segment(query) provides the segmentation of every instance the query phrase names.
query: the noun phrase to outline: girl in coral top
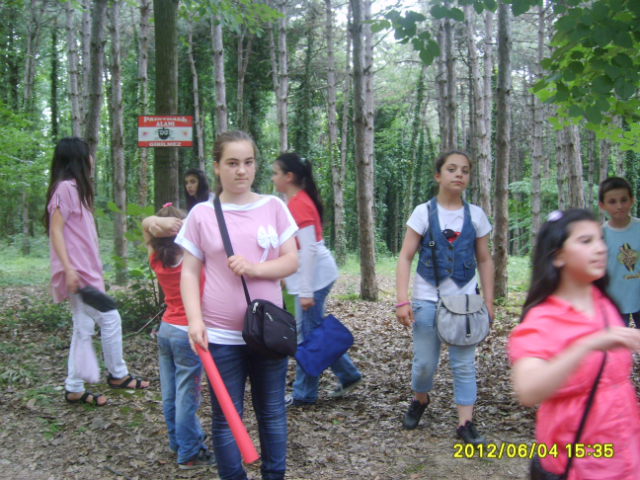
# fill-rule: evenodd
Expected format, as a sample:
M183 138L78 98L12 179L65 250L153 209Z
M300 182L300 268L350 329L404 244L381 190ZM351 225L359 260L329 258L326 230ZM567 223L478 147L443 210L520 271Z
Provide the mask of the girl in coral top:
M632 365L632 351L640 351L640 331L626 328L614 304L606 293L607 250L600 225L589 210L575 209L562 212L553 212L540 230L534 252L531 287L524 305L522 321L511 333L508 344L508 355L513 366L512 379L519 401L526 406L540 405L536 417L536 443L539 456L532 466L532 479L547 478L542 471L558 475L565 473L571 456L568 480L605 479L640 480L640 411L635 390L629 378ZM606 353L606 359L599 382L578 443L574 444L589 396Z

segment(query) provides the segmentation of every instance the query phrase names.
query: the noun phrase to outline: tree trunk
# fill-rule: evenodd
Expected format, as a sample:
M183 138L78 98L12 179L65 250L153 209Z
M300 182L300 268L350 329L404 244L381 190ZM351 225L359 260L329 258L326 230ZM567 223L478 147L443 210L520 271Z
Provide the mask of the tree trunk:
M510 8L508 4L500 3L498 9L498 63L497 106L496 131L496 164L495 205L493 247L493 257L495 268L495 299L506 299L508 292L508 274L507 270L508 258L508 193L510 146L510 130L511 126L510 107L511 79L511 58L512 40L510 18Z
M566 207L565 185L566 167L567 164L565 156L565 151L564 130L555 130L556 142L556 154L557 176L558 202L558 209L563 211Z
M531 178L531 246L533 252L537 243L537 235L542 223L541 218L541 170L544 162L543 141L543 105L537 96L533 94L533 118L532 141ZM537 60L534 66L536 80L540 80L542 76L542 71L540 65L543 56L545 27L544 12L542 5L538 5L538 12Z
M243 98L244 82L248 64L249 58L251 51L251 47L254 34L250 33L246 49L244 49L244 40L246 29L244 29L241 35L238 36L238 57L237 61L238 65L237 74L237 107L236 124L239 125L242 130L247 130L246 118L243 112Z
M28 189L26 185L22 192L22 227L23 231L22 248L22 254L26 256L30 254L29 227L29 210L28 193Z
M51 112L51 136L52 140L57 141L58 139L58 90L58 68L57 29L52 27L51 32L51 55L50 53L51 65L50 81L51 92L50 106Z
M193 14L189 12L188 21L188 57L192 75L194 106L194 121L196 130L197 152L198 161L200 170L205 171L205 157L203 131L204 133L203 123L201 119L198 82L198 75L193 54Z
M120 1L112 0L109 8L111 43L111 147L113 158L113 184L114 202L122 213L114 213L114 247L115 253L123 262L116 262L116 284L121 285L126 284L127 270L126 266L127 246L125 235L127 230L126 219L126 194L123 119L123 112L121 82L120 35L119 28L119 11Z
M228 128L226 93L226 84L224 70L224 52L223 43L222 20L221 15L212 15L211 20L212 49L215 87L216 134L225 133Z
M25 57L25 67L23 81L24 88L23 91L23 98L22 109L25 111L30 110L31 106L30 103L32 96L35 74L35 58L37 53L43 14L47 2L43 0L39 8L36 8L36 0L31 0L30 5L31 19L28 26L27 43Z
M280 141L280 153L288 151L288 133L287 110L289 85L288 62L287 37L287 17L286 0L279 0L277 3L277 8L281 16L278 20L278 64L279 68L278 75L278 83L279 89L276 93L278 116L278 122Z
M469 59L472 76L470 83L473 90L473 97L475 101L474 108L474 116L473 120L474 126L476 149L477 147L476 157L478 168L479 205L489 217L492 215L491 198L491 169L490 138L486 129L484 97L482 82L478 63L477 52L474 38L475 36L471 15L471 6L464 7L467 42L469 53Z
M366 300L376 300L378 295L375 271L375 231L373 193L373 128L372 69L371 55L372 35L369 25L363 22L369 19L370 5L369 0L350 0L353 14L352 30L354 69L355 150L356 170L356 184L361 272L361 285L360 296Z
M492 103L493 93L492 78L494 69L493 58L493 22L494 14L490 11L486 9L484 18L485 22L484 55L484 112L486 127L485 129L487 133L489 143L491 146L493 124L492 126ZM490 175L489 180L491 183L491 168L489 168ZM489 150L489 156L491 160L491 150Z
M148 46L149 22L151 14L149 0L140 0L139 6L140 14L139 46L138 59L138 114L143 116L147 114L148 102ZM140 148L139 195L139 202L141 206L145 206L147 201L147 186L148 148Z
M599 144L600 156L599 154L600 160L599 183L605 180L608 176L609 159L610 155L611 144L608 139L602 139ZM603 210L600 210L599 219L601 224L605 218L605 214Z
M587 203L587 209L594 212L594 186L598 185L600 181L595 181L594 177L596 160L596 154L595 150L596 146L596 140L594 131L588 131L588 138L587 148L588 152L588 173L587 186L588 190Z
M448 136L445 140L446 150L457 149L457 124L456 115L457 109L456 80L454 46L455 37L454 26L450 19L446 18L444 23L444 27L446 44L446 85L447 93L446 97L447 101L446 106L448 127L447 132Z
M177 45L178 39L177 30L178 0L154 0L153 5L155 21L155 75L156 115L178 115L178 50ZM154 207L157 212L166 202L171 202L177 205L179 196L178 165L178 148L172 147L160 147L154 149L155 156L154 167L154 182L155 188Z
M83 136L87 121L87 117L89 109L89 84L91 68L91 0L83 0L83 8L81 29L82 51L82 88L81 95L82 101L80 104L80 125Z
M565 131L565 139L567 146L567 162L568 166L567 170L568 174L567 184L568 188L568 200L569 198L568 208L585 208L583 176L583 169L581 151L581 145L578 126L571 124Z
M72 128L72 136L81 137L80 103L78 87L78 60L76 38L76 33L74 28L73 13L74 13L71 1L69 1L65 4L66 16L67 51L68 88L70 101Z
M99 140L100 117L102 98L102 79L104 59L104 24L108 2L108 0L95 0L92 12L91 33L91 50L90 59L88 103L84 135L84 139L89 144L91 156L96 160L96 153Z
M443 51L437 60L437 73L436 78L437 96L438 112L440 136L440 148L442 152L447 150L446 140L449 136L448 130L449 126L447 110L448 100L447 80L445 62L446 57ZM444 21L441 20L437 22L437 43L441 46L445 47Z

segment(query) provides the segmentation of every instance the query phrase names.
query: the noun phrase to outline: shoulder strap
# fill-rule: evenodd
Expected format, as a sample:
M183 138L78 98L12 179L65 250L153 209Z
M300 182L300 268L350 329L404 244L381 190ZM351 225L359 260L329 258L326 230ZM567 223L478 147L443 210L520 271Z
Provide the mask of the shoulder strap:
M431 201L427 205L428 216L429 222L428 230L429 236L429 241L428 245L431 249L432 255L432 260L434 272L434 276L436 284L437 295L440 299L439 286L439 280L437 264L436 255L436 244L434 240L433 229L431 219L430 205ZM435 214L437 216L437 209Z
M234 255L233 248L231 244L230 239L226 225L220 201L217 195L214 200L214 207L217 220L221 236L224 246L227 257L230 257ZM251 300L246 283L244 276L241 276L241 279L248 306L251 304Z

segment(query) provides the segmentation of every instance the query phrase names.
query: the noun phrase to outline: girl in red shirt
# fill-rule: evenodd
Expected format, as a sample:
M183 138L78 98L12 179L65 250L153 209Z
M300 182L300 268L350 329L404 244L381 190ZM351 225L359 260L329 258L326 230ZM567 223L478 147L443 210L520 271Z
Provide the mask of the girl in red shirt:
M540 404L536 417L536 458L532 466L531 479L548 478L549 472L572 480L599 479L640 480L640 411L635 390L629 378L632 365L631 351L640 351L640 331L626 328L615 306L606 293L607 250L600 225L589 210L576 209L551 213L539 233L533 259L531 287L524 305L521 324L511 332L508 344L508 355L513 366L512 381L519 400L525 407ZM576 435L583 418L588 400L602 365L602 372L580 436L576 442Z

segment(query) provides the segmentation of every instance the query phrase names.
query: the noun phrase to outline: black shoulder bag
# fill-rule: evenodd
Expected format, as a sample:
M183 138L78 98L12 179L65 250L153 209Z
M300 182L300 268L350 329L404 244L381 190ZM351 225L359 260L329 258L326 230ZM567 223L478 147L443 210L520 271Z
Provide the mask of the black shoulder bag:
M530 475L531 480L566 480L575 455L569 456L564 473L560 475L544 470L541 465L538 455L536 454L531 462ZM605 364L608 352L604 351L602 362L586 403L584 412L581 419L573 444L574 445L578 444L580 439L598 387ZM605 323L605 329L609 329L606 314L602 311Z
M297 349L296 319L290 314L270 301L258 299L251 300L244 277L240 276L248 306L245 315L242 336L248 347L252 350L267 358L274 359L282 359L288 356L294 356ZM214 198L214 207L227 258L234 255L219 198Z

